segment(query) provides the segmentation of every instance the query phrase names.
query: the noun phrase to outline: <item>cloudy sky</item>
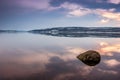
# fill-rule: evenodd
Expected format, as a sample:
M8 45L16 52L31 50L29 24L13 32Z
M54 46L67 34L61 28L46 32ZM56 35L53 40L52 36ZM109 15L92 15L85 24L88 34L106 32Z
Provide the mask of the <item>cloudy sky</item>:
M0 0L0 29L26 29L36 29L43 28L58 27L75 26L94 27L119 27L120 25L120 0Z

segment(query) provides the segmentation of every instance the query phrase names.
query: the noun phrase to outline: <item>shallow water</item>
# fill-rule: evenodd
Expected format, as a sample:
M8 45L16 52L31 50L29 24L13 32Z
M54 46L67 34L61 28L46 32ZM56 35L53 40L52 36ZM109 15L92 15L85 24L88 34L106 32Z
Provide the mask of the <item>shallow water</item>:
M76 37L78 38L70 37L64 37L50 36L37 34L27 33L0 33L0 80L119 80L120 78L120 38L108 38L110 37L104 38L82 37ZM95 50L99 52L101 56L101 60L99 64L95 66L89 66L83 63L75 57L88 50Z

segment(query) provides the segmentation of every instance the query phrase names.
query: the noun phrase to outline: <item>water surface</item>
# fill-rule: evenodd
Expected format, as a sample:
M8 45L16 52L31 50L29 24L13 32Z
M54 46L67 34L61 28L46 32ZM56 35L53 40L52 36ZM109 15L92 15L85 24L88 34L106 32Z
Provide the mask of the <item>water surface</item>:
M119 80L120 78L119 73L120 75L120 38L112 38L108 37L106 38L80 37L76 37L78 38L72 37L64 37L50 36L37 34L27 33L0 33L0 80ZM99 64L95 66L89 66L83 63L75 57L88 50L95 50L99 52L101 56L101 60Z

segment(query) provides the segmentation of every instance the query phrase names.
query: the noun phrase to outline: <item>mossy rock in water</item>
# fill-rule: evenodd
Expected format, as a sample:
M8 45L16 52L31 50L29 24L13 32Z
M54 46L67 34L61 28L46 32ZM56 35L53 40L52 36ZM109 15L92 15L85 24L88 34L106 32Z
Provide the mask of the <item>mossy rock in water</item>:
M77 58L83 62L84 63L90 66L94 66L98 64L100 62L101 58L100 54L96 51L92 50L88 50L90 51L87 51L77 56Z

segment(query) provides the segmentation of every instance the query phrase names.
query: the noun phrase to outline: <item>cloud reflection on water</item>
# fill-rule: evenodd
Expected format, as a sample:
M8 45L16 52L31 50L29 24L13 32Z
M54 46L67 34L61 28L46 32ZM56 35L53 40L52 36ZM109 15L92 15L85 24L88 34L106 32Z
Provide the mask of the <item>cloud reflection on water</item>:
M103 39L97 39L89 38L89 40L90 42L85 43L84 41L87 40L82 38L78 39L69 39L69 41L68 42L68 38L53 38L57 41L56 42L49 39L51 41L49 45L47 42L47 36L46 39L45 44L42 43L42 44L38 42L36 44L36 40L40 41L42 39L38 39L38 35L37 37L34 37L34 45L29 41L29 46L27 42L27 41L30 40L32 40L28 38L26 42L24 40L20 42L21 44L22 45L18 45L19 43L14 44L14 46L10 47L13 44L10 44L10 42L8 47L2 47L0 44L1 49L0 47L0 79L3 80L67 80L65 79L72 80L117 80L120 78L119 73L120 75L120 68L119 70L120 62L119 56L115 56L119 54L119 41L115 43L112 43L112 44L108 42ZM89 49L93 49L99 52L101 52L100 53L102 57L102 61L97 65L93 67L88 66L79 61L76 57L78 54L83 53L83 52L88 50ZM62 45L59 44L60 40L62 44ZM97 43L98 40L102 42ZM6 46L8 45L7 43ZM111 53L112 55L109 54ZM112 46L112 50L111 48Z
M110 44L106 42L100 42L99 45L99 47L98 51L101 52L101 55L112 56L115 54L113 53L120 53L120 43L114 43Z
M112 59L108 60L104 60L104 63L109 67L115 67L119 65L120 65L120 61L119 61L115 59Z

